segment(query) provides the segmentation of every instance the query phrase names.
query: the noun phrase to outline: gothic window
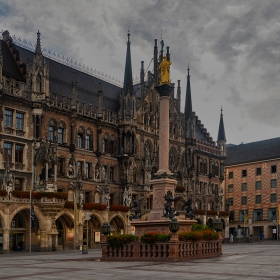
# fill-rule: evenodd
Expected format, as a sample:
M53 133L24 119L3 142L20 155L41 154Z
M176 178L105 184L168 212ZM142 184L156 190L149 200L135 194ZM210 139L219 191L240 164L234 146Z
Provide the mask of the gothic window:
M130 115L130 101L128 98L127 103L127 112L126 116L129 117Z
M83 162L82 161L78 161L77 164L77 174L79 174L82 178L83 176Z
M92 178L91 173L91 163L86 162L85 167L85 177L88 179Z
M13 125L13 111L11 110L6 109L5 112L4 121L4 125L8 127L12 127Z
M93 133L91 129L87 129L85 139L85 149L90 150L94 149L93 148Z
M113 182L114 180L114 167L110 167L110 171L109 175L110 177L110 181Z
M52 118L49 122L48 133L48 140L52 141L53 143L54 141L56 126L56 121L53 119Z
M58 144L62 144L66 142L65 135L65 128L66 126L64 122L62 121L60 121L58 125L57 136L57 138Z
M22 178L17 178L16 176L14 183L15 181L15 186L14 184L15 190L19 191L23 191L23 185L24 179Z
M83 127L81 125L78 130L77 140L77 144L78 148L84 148L84 144L85 132Z
M18 129L23 130L24 126L24 114L19 112L16 112L16 129Z
M109 153L109 136L106 132L103 138L103 152L105 153Z
M65 160L64 158L58 158L57 163L57 174L62 175L64 174L64 170Z
M15 162L19 163L23 163L23 152L24 146L19 144L16 144L15 147Z
M6 141L4 144L4 160L5 162L8 158L10 162L11 160L12 162L12 143L7 143Z

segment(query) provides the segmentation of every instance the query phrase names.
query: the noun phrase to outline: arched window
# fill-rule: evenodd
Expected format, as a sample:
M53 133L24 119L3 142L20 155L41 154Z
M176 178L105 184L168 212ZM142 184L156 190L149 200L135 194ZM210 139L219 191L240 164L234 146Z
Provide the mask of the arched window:
M108 145L108 152L111 154L117 154L116 147L117 147L116 142L116 136L114 135L112 135L110 139L110 141Z
M85 140L85 149L89 150L93 150L93 133L91 129L92 128L88 128L86 131Z
M103 148L102 146L103 153L109 153L109 137L108 133L105 133L103 139Z
M58 123L57 136L57 140L58 144L61 144L66 143L66 136L65 138L66 132L66 126L64 122L65 121L61 121Z
M49 122L48 131L48 140L54 142L55 138L55 133L57 125L56 121L55 119L51 119Z
M78 128L77 143L77 147L80 148L84 148L85 138L85 131L83 126L81 126Z

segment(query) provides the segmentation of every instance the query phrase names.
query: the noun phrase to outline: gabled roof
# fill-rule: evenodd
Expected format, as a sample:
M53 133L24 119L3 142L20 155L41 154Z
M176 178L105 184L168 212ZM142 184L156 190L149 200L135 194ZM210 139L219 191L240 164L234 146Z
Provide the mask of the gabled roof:
M76 72L77 90L77 99L82 102L93 105L93 107L98 106L98 91L100 87L98 83L102 83L103 97L103 108L109 110L113 112L118 112L119 106L119 100L121 88L113 84L107 82L83 72L77 70L68 66L48 58L45 58L48 63L49 67L50 81L50 87L51 97L53 93L62 94L67 98L71 98L72 87L73 73ZM17 48L19 51L21 60L27 64L28 60L30 61L34 57L34 53L24 48L17 46ZM11 72L15 72L14 68Z
M225 163L226 166L239 164L259 161L280 158L280 137L256 142L255 142L227 147L227 157Z

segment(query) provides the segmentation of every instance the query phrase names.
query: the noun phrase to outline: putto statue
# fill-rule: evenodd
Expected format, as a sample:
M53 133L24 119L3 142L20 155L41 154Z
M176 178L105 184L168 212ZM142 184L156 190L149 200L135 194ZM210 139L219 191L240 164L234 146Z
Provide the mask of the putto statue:
M167 60L166 56L164 56L163 59L164 60L160 63L159 67L161 75L159 76L161 76L161 80L160 84L170 84L170 66L172 63L172 62Z
M195 210L193 209L192 204L192 198L190 198L186 201L183 199L182 198L183 204L186 208L185 209L186 212L185 215L186 218L190 218L191 220L196 218Z
M174 210L176 209L171 207L174 200L172 194L173 193L169 190L165 196L164 197L164 198L166 202L164 205L164 213L163 217L173 219L171 218L175 218L174 217L179 215L179 213Z
M134 209L135 214L131 214L129 217L129 220L132 221L132 219L140 219L142 215L141 210L141 205L144 199L144 198L141 199L137 201L135 200L134 199L133 204L130 208L130 210Z

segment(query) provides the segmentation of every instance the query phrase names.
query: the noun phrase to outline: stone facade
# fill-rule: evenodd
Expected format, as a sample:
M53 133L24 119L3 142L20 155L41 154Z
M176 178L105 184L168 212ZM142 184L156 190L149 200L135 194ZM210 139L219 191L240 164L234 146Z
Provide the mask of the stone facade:
M148 72L145 77L144 62L141 62L140 83L133 86L131 64L130 33L128 37L124 87L121 88L45 57L41 50L40 34L38 31L36 48L33 52L15 44L6 30L1 41L0 64L0 78L1 82L0 99L1 114L0 141L1 148L0 159L0 172L5 173L5 164L8 155L13 178L12 190L68 193L68 201L73 201L75 195L81 205L79 220L77 245L81 245L86 233L86 223L84 219L85 206L94 203L108 206L105 210L91 210L89 247L98 246L98 234L104 221L108 221L119 232L131 232L131 226L128 219L129 213L110 209L112 205L128 205L127 201L143 199L141 220L145 220L153 205L152 186L150 182L159 167L159 124L160 118L159 97L155 88L158 84L159 71L158 66L163 57L163 49L159 51L155 39L154 52L154 73ZM199 222L212 225L219 212L224 209L222 182L224 178L225 139L219 138L216 144L191 107L190 76L188 72L187 98L184 113L180 112L181 104L181 86L178 80L176 93L174 87L169 101L169 169L176 177L179 186L174 192L176 210L184 214L181 199L193 198L194 204L201 211L198 215ZM37 229L38 246L41 250L73 248L74 213L62 204L53 209L53 215L47 215L42 201L35 206L35 217L39 216ZM25 240L28 233L28 204L18 201L12 196L10 201L5 197L0 203L0 237L4 234L5 250L13 249L11 237L7 246L8 233ZM17 216L26 230L21 232L21 236L13 232L10 223ZM22 210L7 212L8 207ZM48 233L54 242L46 241ZM169 47L165 56L170 60ZM2 189L7 188L3 180ZM224 224L228 218L224 213ZM26 250L28 242L24 242ZM124 191L129 189L129 195Z

